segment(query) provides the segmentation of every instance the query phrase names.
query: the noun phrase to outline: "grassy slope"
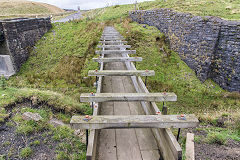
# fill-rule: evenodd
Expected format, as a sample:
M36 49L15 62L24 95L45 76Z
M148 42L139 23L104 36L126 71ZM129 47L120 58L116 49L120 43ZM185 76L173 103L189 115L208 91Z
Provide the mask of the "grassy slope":
M51 15L57 16L66 14L69 13L64 11L64 10L52 5L44 3L28 1L26 0L3 0L1 1L0 2L0 18L3 19L9 18L24 17L34 17L39 16L39 17Z
M0 15L7 15L30 14L35 14L56 13L63 12L65 11L55 6L43 3L26 1L24 0L4 0L0 2Z
M168 1L164 2L161 0L156 0L154 1L139 3L138 6L140 10L148 10L162 8L170 8L180 12L185 12L200 16L215 16L230 20L239 20L240 14L240 1L236 0L211 0L213 1L205 0L166 0ZM109 19L110 20L113 18L120 18L120 16L124 16L128 15L128 11L133 10L134 10L134 5L123 5L116 7L117 6L113 6L106 9L101 9L93 10L91 15L90 13L89 15L94 17L97 19L105 20ZM100 16L102 17L97 17L98 14L102 15Z
M8 127L15 126L12 124L19 124L15 127L17 135L27 135L32 139L41 139L42 136L47 137L48 144L40 142L41 146L46 145L52 150L52 143L57 144L54 150L56 159L85 159L85 149L84 145L81 141L81 137L75 136L73 133L74 131L68 127L61 127L55 128L47 123L53 117L60 119L66 123L69 123L70 119L73 114L91 114L91 110L87 103L79 103L79 96L81 92L90 92L96 90L92 86L94 79L83 79L87 74L88 68L96 68L97 64L89 62L94 55L94 51L99 40L104 24L100 23L81 21L75 21L70 23L56 24L53 27L36 45L31 52L30 58L22 67L20 72L6 81L4 79L0 80L0 126L9 113L9 105L14 108L11 112L12 117L7 122ZM21 115L26 111L39 113L45 119L41 123L23 120ZM20 156L30 157L35 153L37 148L32 146L32 142L27 140L26 147L20 150ZM4 155L0 155L0 159L6 157L12 158L11 155L15 154L15 145L10 145L10 149ZM30 101L34 105L39 105L39 109L31 108L25 104L25 100ZM11 141L5 141L0 145L0 149L5 144L11 144ZM22 102L24 103L24 107L19 107L19 105L14 105ZM41 133L39 138L38 133ZM21 113L18 112L20 108Z
M86 72L89 65L87 60L94 56L94 50L102 31L103 25L92 22L76 22L61 24L56 24L51 31L44 36L35 46L32 51L29 59L22 67L19 73L6 82L9 87L5 90L0 90L0 94L5 96L1 96L0 106L5 106L16 101L21 101L23 97L30 98L33 96L37 96L40 101L46 101L57 108L65 109L71 111L71 109L86 113L87 111L84 105L79 104L79 97L81 92L89 92L94 90L92 86L94 79L85 80ZM95 68L97 64L90 64ZM59 101L55 100L59 98ZM51 92L56 92L55 94Z
M192 113L197 114L202 121L202 125L210 124L214 126L207 129L210 138L213 136L219 137L218 132L228 138L239 140L240 130L240 124L239 119L240 111L239 107L240 105L239 94L231 93L224 91L210 80L207 81L203 84L199 81L190 68L182 61L176 53L169 50L165 42L163 34L153 27L144 28L140 25L132 22L127 19L128 11L134 9L134 5L125 5L123 6L115 6L103 9L94 10L86 14L86 19L63 24L57 24L40 40L32 51L29 59L23 66L18 74L6 82L8 87L4 90L0 87L0 120L6 116L6 111L1 108L8 104L12 104L25 98L36 98L40 101L45 101L50 105L60 109L64 109L70 112L77 111L85 114L89 112L85 104L79 103L79 96L81 92L90 92L96 90L91 86L95 79L88 79L84 78L87 74L88 69L97 69L97 64L92 62L91 59L94 55L94 51L102 31L104 24L114 24L132 46L132 49L136 49L138 55L143 57L145 60L137 65L137 69L152 69L156 71L156 76L149 78L148 88L153 92L162 91L174 91L178 96L178 102L172 103L167 103L169 109L169 113ZM216 127L216 120L220 117L227 117L227 128L224 129ZM139 5L149 9L162 4L155 2L146 2Z

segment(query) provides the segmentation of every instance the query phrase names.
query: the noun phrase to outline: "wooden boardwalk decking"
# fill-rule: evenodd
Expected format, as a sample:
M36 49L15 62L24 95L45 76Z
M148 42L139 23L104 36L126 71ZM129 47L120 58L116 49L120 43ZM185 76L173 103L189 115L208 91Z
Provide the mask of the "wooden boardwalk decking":
M168 127L180 128L191 127L196 127L198 124L198 119L193 115L167 115L163 116L155 102L158 101L177 101L177 96L173 93L150 93L146 87L140 76L149 76L154 75L155 71L141 70L137 70L134 64L134 58L130 58L128 54L135 54L136 50L125 50L131 46L123 48L118 47L128 42L122 43L121 38L118 39L119 33L112 27L106 27L102 36L104 41L100 41L103 45L98 47L102 49L94 53L102 55L98 58L94 58L94 62L99 60L100 65L99 70L95 70L89 71L89 76L94 76L98 77L96 93L83 93L80 97L80 102L90 102L93 107L93 116L73 116L71 122L72 128L79 129L86 129L87 145L87 160L159 160L160 157L166 160L177 160L182 158L182 150L174 135ZM111 34L116 36L111 39ZM121 120L120 123L116 123L117 120ZM88 128L90 131L90 135L88 135ZM116 48L110 45L118 46ZM134 57L142 59L141 57Z
M99 136L97 155L97 160L159 160L160 156L159 150L151 129L106 129L100 131ZM105 102L101 105L102 107L99 115L143 115L144 112L141 106L140 102ZM133 85L132 81L130 77L120 76L114 77L103 77L103 93L135 93L136 91ZM122 62L112 62L108 63L104 66L104 70L126 70L126 65ZM114 55L108 55L105 57L117 57L122 55L116 54Z

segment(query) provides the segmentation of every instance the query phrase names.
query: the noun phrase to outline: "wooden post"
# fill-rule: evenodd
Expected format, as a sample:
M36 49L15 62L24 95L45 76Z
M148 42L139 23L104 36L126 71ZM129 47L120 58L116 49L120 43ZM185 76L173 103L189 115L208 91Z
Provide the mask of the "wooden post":
M163 102L162 114L165 115L167 115L167 107L165 106L165 102Z
M192 133L187 133L186 142L186 151L185 156L186 154L186 160L194 160L195 159L194 148L194 134Z

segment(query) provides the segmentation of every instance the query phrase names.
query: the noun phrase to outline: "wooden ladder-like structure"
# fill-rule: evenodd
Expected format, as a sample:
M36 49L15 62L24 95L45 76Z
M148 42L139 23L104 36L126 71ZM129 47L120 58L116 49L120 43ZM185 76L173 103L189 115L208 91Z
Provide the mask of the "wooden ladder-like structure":
M129 54L135 54L136 50L125 50L131 47L130 45L124 45L127 43L121 35L112 27L106 27L101 38L100 45L97 47L101 49L95 53L102 55L98 58L93 58L93 61L98 62L100 65L98 70L90 70L88 73L89 76L96 76L97 82L97 89L96 93L87 93L81 94L80 98L81 102L90 102L93 112L93 116L73 116L70 123L73 129L83 129L87 130L87 159L91 160L95 159L98 133L100 129L110 129L133 128L151 128L158 145L162 158L168 160L181 159L182 154L182 150L176 139L173 135L169 128L182 128L197 127L199 122L197 118L193 115L162 115L161 112L155 103L156 102L177 101L177 96L173 93L150 93L146 87L147 80L147 76L154 76L155 72L151 70L136 70L135 66L133 62L143 61L141 57L129 57ZM137 101L141 102L142 107L146 115L99 115L99 110L102 102L127 102L130 101ZM137 93L101 93L102 87L103 76L130 76ZM110 62L123 62L128 70L104 70L104 64L109 63ZM120 54L121 57L104 58L105 54ZM145 84L140 76L146 77ZM88 135L88 130L90 130L90 135Z

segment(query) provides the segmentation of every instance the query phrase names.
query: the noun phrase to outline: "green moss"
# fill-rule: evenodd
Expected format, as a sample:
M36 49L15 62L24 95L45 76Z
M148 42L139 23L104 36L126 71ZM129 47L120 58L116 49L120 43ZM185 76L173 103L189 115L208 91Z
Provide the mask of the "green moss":
M33 153L33 151L30 147L27 147L22 149L21 148L20 155L21 158L26 158L30 157Z
M31 143L31 145L38 146L40 145L40 141L39 140L35 140L35 141Z

